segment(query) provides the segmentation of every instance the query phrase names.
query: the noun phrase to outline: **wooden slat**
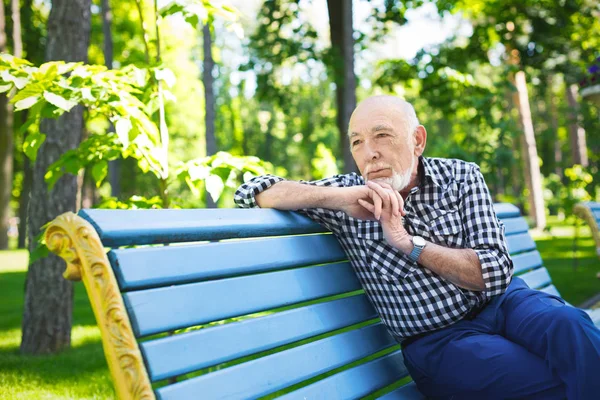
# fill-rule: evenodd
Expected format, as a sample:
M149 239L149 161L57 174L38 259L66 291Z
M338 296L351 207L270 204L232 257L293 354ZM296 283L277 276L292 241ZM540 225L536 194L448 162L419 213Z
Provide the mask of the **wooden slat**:
M519 209L515 206L509 203L494 203L494 209L498 218L501 219L512 218L519 217L521 214Z
M522 279L527 283L530 288L535 289L543 288L551 283L551 279L548 273L547 269L542 267L532 271L526 273L519 276Z
M176 286L124 293L123 296L136 336L143 336L261 311L300 302L361 289L360 284L349 263L345 262L321 266L304 268Z
M145 342L140 344L151 380L154 381L172 377L262 351L270 349L372 319L378 317L366 296L363 294L277 313L262 317L213 327Z
M154 247L113 250L109 252L109 257L121 289L126 290L148 287L153 287L245 274L346 260L347 258L334 236L330 234L318 234L320 235L297 236L263 239L234 241L183 246Z
M413 382L409 383L379 398L379 400L424 400L427 398L422 394L421 394L417 388L416 384Z
M150 244L199 241L254 237L290 235L323 232L324 228L306 217L294 212L279 211L272 209L198 209L124 210L86 209L79 211L79 215L90 222L96 229L105 247L114 247L139 244Z
M514 275L524 271L542 266L542 260L539 252L537 250L519 254L512 257L514 268Z
M527 233L529 228L529 227L526 221L523 217L519 217L515 218L511 218L501 219L505 227L505 235L507 236L516 234L521 233Z
M214 240L313 233L325 231L323 227L298 213L267 209L203 209L181 210L174 209L154 210L123 210L85 209L79 211L79 215L90 222L96 229L104 245L110 247L133 245ZM496 203L494 207L499 218L511 218L520 216L519 208L507 203Z
M404 364L401 351L397 351L369 362L341 372L329 377L277 398L283 400L289 400L320 399L324 400L335 399L354 399L361 398L379 389L387 386L407 376L408 372Z
M257 359L212 373L160 388L156 390L157 397L162 400L202 397L208 399L247 399L266 395L360 359L397 344L381 323L347 332Z
M584 204L592 210L595 210L600 211L600 204L599 202L595 202L589 201L591 202L586 202L582 203Z
M523 234L512 235L506 237L506 241L508 246L509 253L512 255L518 253L537 249L535 243L528 232Z

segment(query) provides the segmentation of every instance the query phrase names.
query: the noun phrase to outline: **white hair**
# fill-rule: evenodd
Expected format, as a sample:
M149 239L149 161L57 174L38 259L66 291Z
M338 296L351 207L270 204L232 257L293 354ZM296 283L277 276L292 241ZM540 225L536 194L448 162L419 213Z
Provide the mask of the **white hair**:
M405 122L408 133L416 134L417 129L420 124L418 119L414 108L411 103L401 99L400 109L405 118Z

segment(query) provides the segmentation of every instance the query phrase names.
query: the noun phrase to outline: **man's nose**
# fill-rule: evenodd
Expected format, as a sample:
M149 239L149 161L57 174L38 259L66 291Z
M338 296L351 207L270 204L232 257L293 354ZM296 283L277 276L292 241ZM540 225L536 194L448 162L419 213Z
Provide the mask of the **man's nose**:
M371 160L376 160L380 158L380 154L376 146L374 146L368 142L366 142L365 145L367 151L366 154L368 159Z

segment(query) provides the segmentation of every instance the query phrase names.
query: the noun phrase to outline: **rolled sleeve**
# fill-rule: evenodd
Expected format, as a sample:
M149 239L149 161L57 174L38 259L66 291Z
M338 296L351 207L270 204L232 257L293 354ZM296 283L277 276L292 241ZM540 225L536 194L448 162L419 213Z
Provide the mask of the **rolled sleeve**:
M276 183L284 180L283 178L271 175L256 177L245 183L240 186L235 193L234 200L237 206L243 208L255 208L259 207L256 201L255 196L270 187ZM340 229L340 221L343 216L341 211L322 208L306 208L297 210L297 211L307 216L314 221L322 225L330 231L335 232ZM354 173L342 174L319 180L313 181L299 181L299 183L316 186L335 187L344 187L362 184L361 177Z
M514 267L507 248L504 232L504 227L498 220L493 206L493 202L483 176L478 166L474 165L464 184L465 191L463 199L463 224L465 231L466 247L473 249L477 255L481 264L483 278L485 285L485 293L488 298L501 294L506 290L512 278Z
M234 195L234 201L237 206L241 208L260 208L256 201L256 196L276 183L284 180L283 178L272 175L265 175L263 176L255 177L247 182L238 187Z

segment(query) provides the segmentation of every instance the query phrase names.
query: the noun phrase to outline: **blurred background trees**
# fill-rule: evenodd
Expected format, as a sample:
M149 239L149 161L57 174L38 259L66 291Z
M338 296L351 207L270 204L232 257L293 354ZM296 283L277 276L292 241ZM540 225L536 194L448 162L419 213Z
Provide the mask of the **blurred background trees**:
M565 0L558 2L504 0L480 1L295 0L211 1L92 0L90 8L88 63L120 71L128 67L141 81L131 95L143 104L139 109L153 125L138 129L131 118L102 115L91 104L80 106L84 122L79 133L61 131L60 139L77 133L87 147L64 157L54 169L75 182L74 207L183 207L232 206L231 191L246 176L267 171L295 179L315 179L353 169L346 137L348 118L357 101L374 94L396 94L412 102L429 133L427 156L456 157L479 163L496 200L515 202L530 215L534 226L544 227L546 214L568 215L574 202L598 197L600 150L599 108L578 94L581 81L593 86L600 53L600 7L595 0ZM16 246L25 247L28 202L37 185L47 185L49 177L35 176L30 155L37 154L36 168L48 169L40 164L47 151L41 135L51 135L48 123L27 123L38 110L8 101L20 90L20 81L3 70L0 103L0 168L3 190L0 196L0 247ZM50 59L53 36L49 16L56 1L6 0L0 18L0 50L26 59L35 67ZM150 135L147 146L130 147L140 133ZM43 221L30 225L32 241ZM51 114L62 113L42 96ZM67 101L85 101L54 90ZM157 168L143 159L148 155L156 158ZM60 43L69 43L61 32Z

